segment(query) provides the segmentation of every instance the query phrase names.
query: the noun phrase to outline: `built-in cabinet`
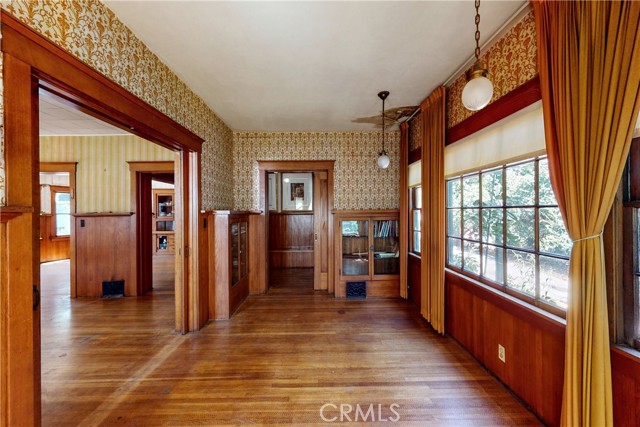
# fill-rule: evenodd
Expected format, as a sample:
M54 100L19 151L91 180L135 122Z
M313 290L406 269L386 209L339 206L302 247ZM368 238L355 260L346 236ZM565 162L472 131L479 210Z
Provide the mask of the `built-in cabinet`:
M211 211L201 213L202 230L206 235L201 244L201 250L206 256L206 266L201 266L200 277L208 282L209 319L229 319L249 294L250 261L251 253L249 245L251 231L249 225L252 212L238 211Z
M399 297L400 257L399 252L399 216L397 211L336 211L334 214L337 249L336 254L336 282L335 297L346 297L347 282L366 282L366 297Z
M169 189L157 189L153 191L153 223L152 227L153 243L153 254L171 254L175 253L174 191Z

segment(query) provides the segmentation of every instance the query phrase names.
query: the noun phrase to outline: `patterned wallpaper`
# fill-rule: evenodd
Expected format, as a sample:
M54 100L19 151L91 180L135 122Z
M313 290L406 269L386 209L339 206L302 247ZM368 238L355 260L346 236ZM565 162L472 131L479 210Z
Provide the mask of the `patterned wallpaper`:
M538 74L535 16L532 10L488 50L479 57L484 66L489 72L489 76L494 86L493 102L534 77ZM448 87L447 108L447 128L451 128L471 116L473 112L465 108L461 101L462 90L466 82L465 74L463 73Z
M229 209L233 206L232 183L232 132L197 95L193 92L115 16L104 4L97 0L3 0L2 7L17 18L74 56L201 137L206 141L203 146L202 201L204 209Z
M422 123L422 112L418 112L409 122L408 125L408 137L409 153L416 149L422 147L422 134L423 130Z
M376 162L381 147L380 132L234 132L234 188L236 209L247 210L259 209L259 175L258 160L335 160L334 179L334 208L342 210L349 209L397 209L399 201L399 132L388 132L385 147L391 159L390 167L384 171L378 168Z
M76 183L77 198L76 207L78 213L97 212L130 212L130 172L127 161L174 161L174 155L172 151L133 135L120 135L118 136L44 136L40 138L40 162L77 162Z

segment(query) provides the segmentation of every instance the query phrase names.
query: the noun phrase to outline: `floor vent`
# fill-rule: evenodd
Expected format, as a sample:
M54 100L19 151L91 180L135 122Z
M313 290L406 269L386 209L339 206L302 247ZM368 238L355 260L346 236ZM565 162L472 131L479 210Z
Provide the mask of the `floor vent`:
M111 298L124 297L124 280L117 280L113 281L102 281L102 292L103 298Z
M362 299L366 298L366 282L362 281L358 282L346 282L346 298L355 299Z

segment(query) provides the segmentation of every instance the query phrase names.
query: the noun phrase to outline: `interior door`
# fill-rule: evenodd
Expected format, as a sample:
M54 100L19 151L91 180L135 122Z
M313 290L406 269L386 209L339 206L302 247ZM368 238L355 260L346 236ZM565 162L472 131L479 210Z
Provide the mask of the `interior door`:
M328 252L328 175L326 171L314 172L314 194L313 198L314 214L314 290L328 290L328 271L329 267Z
M138 296L151 291L153 279L152 256L154 243L152 232L153 213L152 200L152 173L138 173L136 186L137 208L136 216L138 237L137 241L139 257L139 264L137 281L138 291Z

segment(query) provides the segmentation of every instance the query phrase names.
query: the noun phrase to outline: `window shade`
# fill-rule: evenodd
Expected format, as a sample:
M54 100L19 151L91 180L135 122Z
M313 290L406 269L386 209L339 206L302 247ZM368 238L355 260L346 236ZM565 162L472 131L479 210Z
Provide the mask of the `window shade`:
M463 173L534 156L545 152L544 126L542 108L542 102L539 101L463 139L445 147L445 176L451 176Z
M417 161L417 162L410 164L408 170L408 186L410 187L418 185L421 183L421 161Z

